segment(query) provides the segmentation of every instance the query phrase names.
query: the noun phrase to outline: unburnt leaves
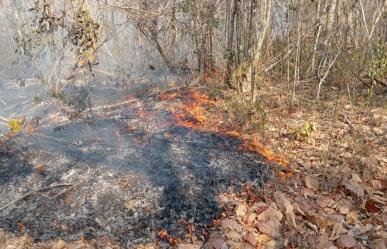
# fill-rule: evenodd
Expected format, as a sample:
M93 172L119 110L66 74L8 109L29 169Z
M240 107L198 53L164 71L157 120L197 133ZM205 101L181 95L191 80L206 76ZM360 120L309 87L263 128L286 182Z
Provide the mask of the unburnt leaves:
M22 131L23 125L25 122L25 117L20 118L11 119L8 121L8 125L9 127L11 132L13 132L17 133Z

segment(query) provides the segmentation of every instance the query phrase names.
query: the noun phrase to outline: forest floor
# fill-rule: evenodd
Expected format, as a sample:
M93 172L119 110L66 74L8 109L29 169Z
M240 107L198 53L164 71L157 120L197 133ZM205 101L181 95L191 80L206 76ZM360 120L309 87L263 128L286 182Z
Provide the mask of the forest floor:
M254 116L248 116L251 108L242 103L237 95L230 93L220 103L232 123L240 123L240 131L251 137L256 131L259 142L272 150L271 154L283 157L286 165L292 171L286 175L279 174L281 183L267 184L263 192L247 188L244 195L231 195L225 197L225 201L231 201L235 207L232 213L225 213L219 224L217 231L206 243L214 243L213 248L221 248L220 244L225 243L234 248L370 248L384 249L387 244L387 198L386 194L387 182L387 102L386 89L380 88L375 89L375 94L370 102L367 89L357 85L359 96L348 95L347 89L341 91L338 87L330 86L318 105L315 100L308 100L316 90L312 88L297 89L292 101L291 87L271 83L263 85L259 92L259 105L255 109ZM263 118L264 122L253 122ZM241 241L246 244L240 246Z
M195 87L158 92L156 101L165 102L164 107L174 114L177 125L203 132L211 132L236 138L244 142L240 146L241 150L262 155L270 162L277 164L272 168L277 177L267 181L263 186L248 181L239 192L228 191L217 197L223 212L205 231L197 232L194 222L186 222L187 232L186 236L178 237L166 230L159 231L159 240L151 244L138 246L137 248L165 248L174 247L184 249L204 248L208 249L239 248L370 248L381 249L386 248L387 238L387 198L386 194L387 182L387 110L385 89L375 89L375 94L369 102L366 92L355 96L334 86L326 88L319 104L307 99L315 89L297 89L296 95L292 97L287 86L271 84L264 84L260 90L258 105L250 106L234 93L211 83L205 88ZM36 248L121 248L118 244L107 238L88 240L84 238L78 241L68 242L57 240L43 242ZM34 248L37 246L27 234L22 237L0 231L0 244L13 248Z

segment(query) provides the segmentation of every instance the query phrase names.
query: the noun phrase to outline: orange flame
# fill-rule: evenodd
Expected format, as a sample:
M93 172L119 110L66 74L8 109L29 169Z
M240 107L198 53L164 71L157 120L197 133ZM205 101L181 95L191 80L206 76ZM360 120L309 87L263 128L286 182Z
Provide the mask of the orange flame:
M163 101L166 101L175 99L179 97L178 93L176 92L172 92L174 93L164 93L159 96L159 99Z
M206 109L216 104L216 101L212 100L209 96L197 91L189 91L187 92L165 94L161 99L168 100L180 98L182 101L181 105L177 108L172 108L177 124L185 127L208 132L215 132L234 137L244 141L240 147L241 150L260 154L268 160L283 166L287 166L288 162L285 158L276 154L270 149L259 142L259 139L255 136L248 135L238 131L238 127L227 127L224 121L222 121L221 115L212 114L210 118Z
M165 240L168 241L169 244L173 246L178 244L178 239L170 235L167 231L163 229L164 230L161 230L158 234L158 235L160 238Z
M288 161L281 156L277 155L270 149L259 142L257 137L253 137L252 139L244 139L242 144L240 148L245 151L253 152L258 153L265 157L266 159L270 161L275 162L280 165L284 166L288 165Z

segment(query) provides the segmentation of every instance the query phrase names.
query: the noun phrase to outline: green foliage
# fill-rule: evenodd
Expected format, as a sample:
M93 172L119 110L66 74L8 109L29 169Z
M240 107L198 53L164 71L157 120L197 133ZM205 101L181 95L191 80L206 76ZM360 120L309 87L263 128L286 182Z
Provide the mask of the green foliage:
M54 89L52 89L51 92L51 97L52 97L59 100L64 101L65 99L64 95L58 90Z
M41 103L42 101L40 97L36 96L34 98L34 103L37 105Z
M221 96L222 92L223 92L221 88L217 87L213 87L209 89L209 93L208 93L211 98L219 98L217 97Z
M240 126L242 127L246 127L263 130L267 127L269 119L268 120L268 115L263 105L258 100L254 103L245 100L244 97L238 94L236 94L229 99L225 100L225 104L224 108L228 113L230 118Z
M97 41L98 43L100 25L93 20L90 15L89 11L85 9L82 9L76 13L73 24L69 27L70 39L73 45L77 46L77 66L81 67L95 63L96 59L95 57L95 53L97 49Z
M32 8L29 9L32 15L28 23L21 28L19 36L15 38L18 45L15 51L16 54L25 56L30 59L38 56L43 52L45 48L57 49L59 45L63 45L72 44L76 52L76 63L78 67L90 66L96 63L96 53L98 49L98 44L100 33L100 25L93 20L86 5L82 2L79 6L76 7L72 13L68 13L64 10L56 11L56 3L49 0L36 0ZM56 35L57 31L63 31L68 34L64 37Z
M304 123L301 127L295 130L293 135L294 135L296 140L300 140L302 141L306 140L308 143L312 143L314 140L314 138L313 138L316 131L317 131L316 126L313 122L309 122Z
M373 56L369 70L369 73L372 78L378 79L382 79L387 77L387 45L383 44L378 44L373 47Z
M8 121L8 125L11 131L11 132L15 132L17 133L22 131L22 127L25 122L25 118L23 117L24 118L19 118L11 119Z

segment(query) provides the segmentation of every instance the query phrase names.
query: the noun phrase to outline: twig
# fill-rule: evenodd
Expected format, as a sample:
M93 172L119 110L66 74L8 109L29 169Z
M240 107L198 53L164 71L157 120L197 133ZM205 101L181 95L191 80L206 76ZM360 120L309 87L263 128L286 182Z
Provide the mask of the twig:
M0 123L2 123L6 125L8 125L8 121L9 121L7 118L0 116Z
M110 105L106 105L97 107L96 108L92 108L92 111L95 112L98 110L102 109L102 111L103 111L115 108L124 106L128 104L130 104L134 102L136 102L136 100L128 100L123 102Z
M263 71L264 73L268 73L272 69L279 63L283 61L289 57L292 53L295 47L295 46L293 43L292 46L287 52L285 55L282 55L282 54L278 56L278 57L274 59L272 64L266 67Z
M21 197L17 199L12 201L0 208L0 212L4 211L7 208L13 204L17 203L17 202L21 201L30 196L39 192L49 190L55 188L61 187L74 186L71 184L56 184L58 185L53 185L45 187L40 188L29 192Z
M354 132L356 130L352 123L348 118L347 115L343 114L345 115L343 115L345 123L347 123Z
M55 199L60 196L73 189L78 186L84 181L86 180L90 172L90 168L87 166L88 167L88 171L85 177L77 183L66 189L62 191L56 195L52 197L49 197L49 200L51 200Z
M0 102L5 106L7 106L7 104L4 100L0 98Z
M63 187L70 187L62 191L58 194L52 197L49 197L45 196L50 200L52 200L56 198L73 189L78 186L84 181L85 181L90 173L90 167L87 166L88 170L87 173L84 178L77 183L75 184L57 184L45 187L39 188L35 190L31 191L19 198L10 202L4 206L0 208L0 212L4 211L6 209L10 206L18 202L23 200L28 197L39 192L49 190L54 188Z
M319 81L318 88L317 99L319 102L321 90L322 85L325 81L329 74L333 65L334 65L338 57L341 53L341 47L340 49L337 53L334 58L329 65L328 68L322 78L320 78L320 83Z
M129 11L133 11L145 14L150 14L152 16L162 16L162 14L161 13L157 13L150 11L139 9L133 7L125 6L116 5L102 0L103 1L99 1L109 6L120 9Z

